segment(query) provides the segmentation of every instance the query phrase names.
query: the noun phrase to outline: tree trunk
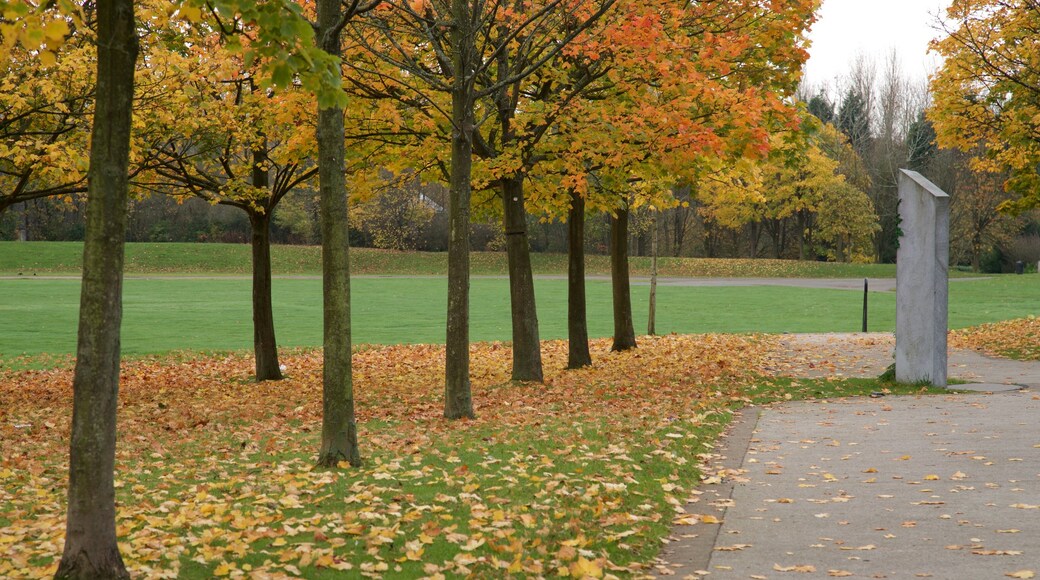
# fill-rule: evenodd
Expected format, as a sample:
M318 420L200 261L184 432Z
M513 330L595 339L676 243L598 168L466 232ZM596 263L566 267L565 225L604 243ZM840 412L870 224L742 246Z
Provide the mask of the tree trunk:
M323 344L323 414L322 439L318 459L318 466L334 467L344 460L357 467L361 462L358 445L352 381L348 204L345 176L344 112L339 106L318 110L317 134L319 165L320 215L322 242L324 339ZM335 56L340 54L340 36L336 26L341 17L341 3L337 0L317 0L318 25L317 37L322 49Z
M628 225L629 211L627 206L618 210L616 216L611 220L610 239L610 252L614 323L614 341L612 347L612 351L622 351L636 347L631 304L628 258Z
M799 260L803 261L807 259L807 250L806 229L807 225L801 211L797 215L797 235L799 247Z
M502 189L511 304L513 365L511 380L520 381L542 382L543 376L533 278L531 265L522 177L503 180Z
M252 291L255 364L255 377L257 381L279 380L283 378L280 369L274 323L272 299L272 284L270 242L270 215L253 210L249 212L251 231L252 265L253 280Z
M469 254L470 246L469 233L472 161L472 138L475 125L473 96L474 35L471 10L468 0L452 0L453 23L450 40L453 51L452 121L453 125L449 193L448 292L446 354L445 417L451 419L474 417L469 370L469 299L470 271Z
M658 267L657 259L658 257L658 242L657 219L656 214L652 214L651 237L651 271L649 301L648 329L647 334L653 337L656 333L655 323L656 313L656 302Z
M568 335L569 348L567 369L575 369L592 365L588 341L585 283L584 244L585 201L579 192L572 190L568 221Z
M64 550L56 574L56 578L130 578L118 550L115 522L114 468L120 355L124 245L127 223L128 172L135 65L138 49L132 0L111 0L97 4L98 55L95 116L92 129L88 187L88 197L76 365L73 380L73 413L71 433L67 523Z

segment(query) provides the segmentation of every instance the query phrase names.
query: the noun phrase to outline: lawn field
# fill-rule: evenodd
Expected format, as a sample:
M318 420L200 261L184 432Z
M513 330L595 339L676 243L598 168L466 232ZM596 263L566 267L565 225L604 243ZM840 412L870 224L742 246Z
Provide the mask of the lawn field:
M788 260L708 259L663 257L658 260L660 276L693 277L702 276L717 277L881 278L895 276L893 264L844 264ZM250 274L250 246L241 244L132 243L126 245L126 271L130 274ZM79 273L81 265L82 244L74 242L0 242L0 275L67 274ZM398 252L368 249L351 249L352 272L356 274L387 275L447 275L447 253ZM272 268L275 274L321 274L320 248L311 246L272 246ZM476 252L471 255L471 272L476 275L506 275L506 254L502 252ZM532 269L537 274L567 275L567 255L534 253L532 257ZM588 255L586 265L588 274L609 274L608 256ZM650 275L651 258L634 256L630 261L632 276Z
M248 349L252 346L250 282L247 278L172 278L126 279L122 347L128 356L177 350L218 351ZM855 291L774 286L744 287L659 286L657 329L659 333L848 332L861 330L862 293ZM353 336L355 344L444 343L447 281L433 277L356 278L353 284ZM27 355L73 353L79 295L79 280L42 278L0 279L0 361ZM950 327L955 328L1040 314L1040 275L1024 275L952 282L950 293ZM281 347L321 345L321 282L317 279L278 278L273 285L277 336ZM471 337L475 341L506 341L510 339L508 280L496 278L477 278L472 281ZM566 338L566 280L535 280L542 339ZM587 287L590 336L603 337L612 333L610 284L606 281L590 280ZM893 292L871 292L869 330L888 331L894 329L895 296ZM637 334L646 330L648 286L635 284L632 293Z

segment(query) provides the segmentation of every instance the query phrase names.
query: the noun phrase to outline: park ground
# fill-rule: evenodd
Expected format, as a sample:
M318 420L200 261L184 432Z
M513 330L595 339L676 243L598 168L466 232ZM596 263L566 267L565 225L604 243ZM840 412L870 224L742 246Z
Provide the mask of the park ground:
M593 340L593 368L566 371L566 341L548 339L543 345L547 377L544 386L509 383L510 350L506 342L477 342L472 349L476 420L451 422L441 418L443 347L435 344L362 345L354 358L363 467L325 471L312 470L320 427L320 351L300 346L282 355L289 379L276 383L253 383L249 352L144 352L129 357L122 375L117 477L121 550L131 570L139 577L302 577L507 575L593 577L650 574L663 541L684 515L677 508L698 491L703 475L698 466L712 461L714 441L736 411L746 406L882 393L923 395L929 390L831 373L809 379L796 377L782 336L766 334L709 333L642 337L638 350L611 354L607 339ZM52 574L61 550L71 393L71 365L55 343L0 369L0 547L0 577L40 577ZM953 343L1015 358L1037 359L1037 320L1023 318L955 332ZM991 318L1016 318L1029 293L1023 277L959 282L981 296L990 288ZM21 294L16 311L47 294ZM50 284L61 280L13 280L7 285ZM824 357L832 365L845 353Z

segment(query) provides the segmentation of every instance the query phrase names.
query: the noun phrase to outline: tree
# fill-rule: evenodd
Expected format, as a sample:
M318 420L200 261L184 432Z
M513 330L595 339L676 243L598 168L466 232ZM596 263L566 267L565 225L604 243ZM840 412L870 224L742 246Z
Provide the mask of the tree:
M440 168L449 185L448 303L446 355L445 416L450 418L473 417L469 372L469 242L471 203L474 189L498 189L502 194L509 251L514 337L514 379L541 380L541 366L528 247L523 192L524 175L514 163L516 157L500 158L502 152L515 148L521 125L513 118L527 81L561 53L614 1L570 3L556 0L521 5L503 0L490 1L454 0L450 2L387 2L352 28L352 38L372 56L350 61L356 70L374 79L362 91L372 96L389 96L413 110L413 124L425 134L419 154L430 160L416 165ZM435 145L437 141L450 143L450 153ZM487 159L487 163L474 163L474 155ZM476 111L479 102L482 115L478 122ZM488 134L481 134L486 121Z
M344 110L342 102L324 104L319 101L317 116L317 132L321 227L322 239L324 337L323 342L323 413L322 438L317 465L334 468L343 460L355 466L361 463L355 415L352 368L348 202L345 172ZM345 4L338 0L317 0L316 44L321 50L338 60L341 53L341 34L345 25L354 17L375 8L378 2L363 3L353 0Z
M610 257L614 330L611 351L622 351L636 348L631 302L628 257L628 235L629 209L627 204L612 215L610 233Z
M373 247L400 251L415 250L419 245L425 224L432 219L436 211L431 201L423 196L419 181L413 178L400 185L387 184L369 199L351 206L351 218L356 228L365 232Z
M954 0L947 10L947 19L940 23L947 36L934 42L933 47L944 59L944 64L931 81L934 102L927 115L934 125L939 146L975 153L973 167L978 170L1009 172L1004 187L1016 197L1003 203L1002 209L1019 211L1040 205L1040 102L1040 51L1032 40L1040 23L1040 3L1034 0L1003 1L997 0Z
M138 48L132 0L114 0L97 5L98 62L97 66L96 107L91 137L86 238L84 246L83 275L76 363L73 384L74 399L70 451L70 472L65 546L55 577L62 578L129 578L116 543L114 469L120 354L120 334L124 245L127 216L129 154L135 66Z
M821 90L808 101L808 112L816 117L823 124L832 123L835 119L835 115L834 106L825 93Z
M846 136L855 150L861 153L867 150L871 137L870 114L869 105L862 94L850 89L843 100L839 110L837 126Z
M83 30L59 48L61 59L48 65L43 64L44 53L55 59L54 53L29 50L21 46L12 46L3 64L3 74L0 78L0 214L15 204L45 197L78 195L86 192L87 144L94 94L94 79L88 64L95 55L91 30ZM52 22L66 23L51 13Z
M568 212L568 361L567 369L575 369L591 365L592 361L588 343L587 314L585 284L584 241L585 199L573 187L570 191L571 201Z
M161 137L151 144L149 169L135 182L141 190L173 195L199 197L211 203L235 207L248 215L251 233L253 286L252 291L255 365L255 380L282 380L273 317L270 228L275 211L284 197L316 175L319 169L310 162L315 152L307 111L313 111L313 96L300 88L266 89L259 86L260 66L245 67L240 56L221 47L219 35L211 33L194 39L174 59L166 65L168 81L179 88L159 95L165 105L146 116L149 127L162 127ZM161 60L160 55L152 55L153 62Z

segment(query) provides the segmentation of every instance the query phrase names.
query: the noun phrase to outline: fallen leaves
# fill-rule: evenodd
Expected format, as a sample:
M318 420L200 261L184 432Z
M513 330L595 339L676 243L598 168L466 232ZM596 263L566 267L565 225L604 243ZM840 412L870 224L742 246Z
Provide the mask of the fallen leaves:
M807 564L794 565L790 566L782 566L779 564L774 564L773 570L780 572L814 573L816 570L815 566Z
M1023 360L1040 360L1040 319L1033 316L987 324L951 331L949 335L949 343L951 347L978 350L990 355Z
M636 351L611 354L609 340L592 341L595 367L566 372L567 342L544 343L546 383L537 387L509 382L511 350L500 343L474 344L471 356L477 420L451 423L441 417L444 346L418 345L361 348L354 356L354 373L364 467L327 471L312 470L321 413L321 357L318 351L295 351L281 357L292 374L286 381L253 383L251 358L237 355L152 357L127 362L122 370L117 457L118 528L124 559L134 576L309 576L324 568L362 575L451 576L546 575L566 571L569 576L594 578L643 570L672 520L663 514L684 502L698 477L694 469L706 435L724 423L727 405L742 404L761 367L760 355L770 338L727 336L644 338ZM64 535L64 488L71 399L71 368L0 372L0 554L0 577L52 576ZM719 524L719 518L704 514L690 523Z

